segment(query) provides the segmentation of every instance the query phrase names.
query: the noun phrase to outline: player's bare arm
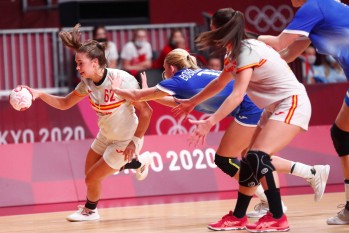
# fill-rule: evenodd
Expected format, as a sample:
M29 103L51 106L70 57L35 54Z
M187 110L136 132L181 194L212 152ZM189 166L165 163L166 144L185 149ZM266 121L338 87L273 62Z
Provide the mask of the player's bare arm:
M145 101L158 99L164 97L169 95L155 87L153 87L146 89L126 89L114 88L113 86L113 91L118 95L131 101Z
M308 38L304 37L301 37L295 41L289 46L285 49L279 52L282 58L288 63L289 63L295 60L311 43L311 42Z
M298 39L301 36L297 34L285 33L281 33L281 34L277 36L263 35L260 36L259 35L258 40L262 41L267 44L273 48L277 51L281 51L287 48L288 47Z
M251 78L253 70L252 68L248 68L248 69L243 70L236 75L234 87L233 91L223 103L221 106L210 118L212 118L212 123L215 124L223 119L230 113L242 102L244 97L246 93L247 88Z
M36 90L35 92L37 96L37 98L40 98L41 99L49 105L57 109L64 110L66 110L72 107L85 98L86 94L85 96L83 96L76 93L78 92L74 91L65 96L64 97L51 95L44 92L43 92Z
M168 96L158 99L155 100L154 98L154 101L161 104L165 106L172 107L174 107L178 105L178 104L175 100L173 96Z

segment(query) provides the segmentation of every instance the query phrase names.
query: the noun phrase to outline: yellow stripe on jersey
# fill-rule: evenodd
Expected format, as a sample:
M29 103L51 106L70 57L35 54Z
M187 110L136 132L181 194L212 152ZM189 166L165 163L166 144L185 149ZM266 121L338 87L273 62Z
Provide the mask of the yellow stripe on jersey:
M297 95L293 95L292 98L292 106L290 108L285 120L285 123L290 124L290 122L294 114L294 112L298 104L298 97Z
M75 90L74 89L73 94L80 97L85 97L87 95L89 94L87 94L83 95L85 94L81 94Z
M100 110L110 110L118 107L126 101L125 99L115 103L107 105L99 105L93 102L93 101L90 97L89 99L90 103L92 106L93 107Z
M266 59L262 59L260 62L251 64L238 68L236 72L237 73L249 68L258 67L262 66L267 60Z

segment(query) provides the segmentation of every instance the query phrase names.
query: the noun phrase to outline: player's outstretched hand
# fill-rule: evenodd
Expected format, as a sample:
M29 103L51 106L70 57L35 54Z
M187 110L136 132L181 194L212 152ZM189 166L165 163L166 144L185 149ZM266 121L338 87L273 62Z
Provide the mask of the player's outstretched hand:
M113 90L118 89L121 87L123 80L123 79L120 73L118 71L116 76L113 72L111 76L108 76L109 79L111 83L112 87Z
M176 117L179 116L185 116L186 119L188 115L191 111L193 111L195 107L195 104L192 103L191 99L180 99L174 98L175 101L178 105L173 108L172 107L172 111Z
M141 72L140 75L142 83L142 89L148 89L149 88L147 82L147 77L145 72Z
M214 124L210 121L210 118L208 118L204 120L193 120L189 119L189 122L197 127L193 133L191 135L189 139L189 144L192 145L196 146L199 144L203 145L205 141L207 135Z

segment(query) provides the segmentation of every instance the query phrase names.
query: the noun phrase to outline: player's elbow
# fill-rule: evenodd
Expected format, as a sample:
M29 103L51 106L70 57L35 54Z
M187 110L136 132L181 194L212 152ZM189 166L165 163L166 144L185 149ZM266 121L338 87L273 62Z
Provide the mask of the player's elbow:
M58 107L59 110L67 110L73 107L74 104L73 104L66 100L62 100L64 101L61 101L61 103Z
M238 92L233 92L231 96L229 97L231 98L238 102L239 103L241 103L243 101L245 94L246 93Z
M73 106L61 105L63 106L59 106L58 109L61 110L67 110L71 108Z

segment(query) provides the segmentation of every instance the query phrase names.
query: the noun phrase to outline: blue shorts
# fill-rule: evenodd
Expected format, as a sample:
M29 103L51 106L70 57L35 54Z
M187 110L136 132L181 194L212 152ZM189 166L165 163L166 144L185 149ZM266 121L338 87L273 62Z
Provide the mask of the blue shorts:
M349 107L349 88L344 99L345 102L348 107Z
M242 125L250 127L255 127L257 126L261 116L263 110L259 109L250 99L246 94L238 109L234 113L233 117L234 117L236 122Z

